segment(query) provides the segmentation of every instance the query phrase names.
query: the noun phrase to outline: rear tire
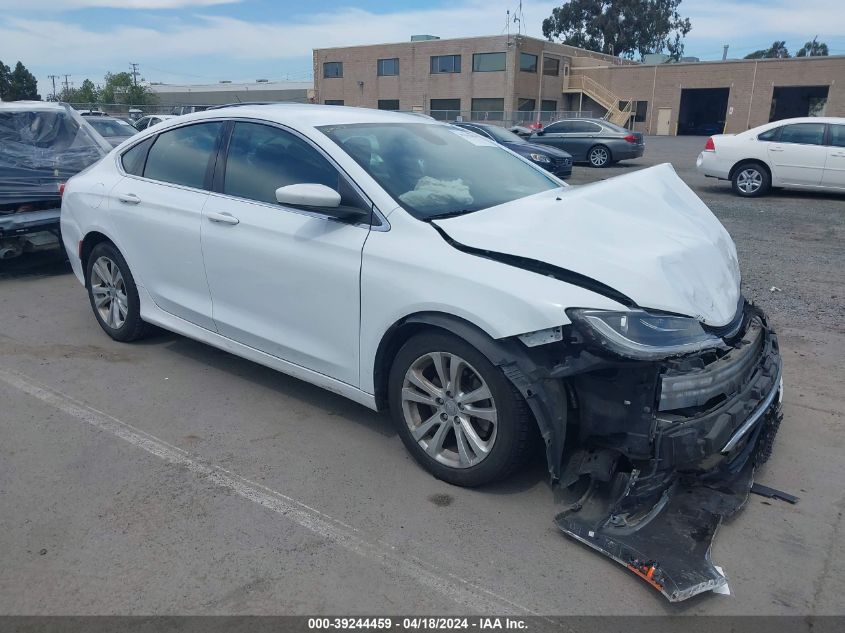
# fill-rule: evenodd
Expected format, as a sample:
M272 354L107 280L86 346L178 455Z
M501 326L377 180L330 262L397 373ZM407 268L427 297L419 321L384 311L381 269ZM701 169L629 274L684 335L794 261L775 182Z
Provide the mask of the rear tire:
M746 162L739 165L735 168L731 179L733 191L739 196L744 197L758 197L767 194L771 188L771 179L767 169L757 162Z
M612 155L609 149L603 145L596 145L591 148L587 154L588 162L591 167L602 168L609 166L612 162Z
M414 336L405 343L395 357L389 376L388 393L391 413L396 429L407 449L420 464L437 478L458 486L473 487L504 479L523 466L532 451L531 434L533 419L525 400L503 373L480 352L461 338L442 332L426 332Z
M151 326L142 320L140 314L140 301L134 279L124 258L115 246L109 242L100 242L93 249L87 261L86 270L86 286L94 315L103 330L113 339L122 342L128 342L140 339L149 333Z

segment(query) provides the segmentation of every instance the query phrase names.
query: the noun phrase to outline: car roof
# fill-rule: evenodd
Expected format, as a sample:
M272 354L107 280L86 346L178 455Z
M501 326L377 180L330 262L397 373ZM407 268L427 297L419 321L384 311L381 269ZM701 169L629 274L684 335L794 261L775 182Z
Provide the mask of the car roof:
M198 121L206 119L231 118L256 118L297 127L313 127L360 123L396 123L441 124L443 123L410 114L366 108L310 104L275 103L273 104L254 104L238 106L232 106L183 115L178 117L180 123L190 121Z
M22 112L39 111L67 112L67 105L57 102L29 101L15 101L13 102L0 102L0 110L9 111L18 111Z
M841 117L798 117L794 118L784 119L769 122L764 126L775 126L793 123L812 123L845 124L845 118ZM758 127L763 127L762 125Z

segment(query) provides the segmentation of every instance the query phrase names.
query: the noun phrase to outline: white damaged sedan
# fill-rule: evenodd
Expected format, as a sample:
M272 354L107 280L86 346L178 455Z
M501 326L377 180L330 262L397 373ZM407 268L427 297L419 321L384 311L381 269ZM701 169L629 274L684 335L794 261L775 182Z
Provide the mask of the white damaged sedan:
M742 297L736 250L726 230L667 164L575 189L501 146L458 128L404 114L331 106L280 104L220 108L173 119L132 137L94 167L67 182L62 207L62 234L76 277L86 286L95 318L108 335L121 342L139 339L152 324L215 346L341 394L373 409L389 408L403 442L422 466L444 481L472 487L506 477L528 459L536 436L542 438L552 481L626 492L611 509L617 527L628 522L630 536L657 514L646 512L691 476L733 481L768 455L780 417L781 364L775 336L762 313ZM656 574L665 595L678 599L718 585L721 577L702 561L699 579L688 571L674 590L671 569ZM558 519L561 529L622 561L622 536L610 535L605 545L593 521L589 540L573 516ZM678 511L664 500L659 511Z

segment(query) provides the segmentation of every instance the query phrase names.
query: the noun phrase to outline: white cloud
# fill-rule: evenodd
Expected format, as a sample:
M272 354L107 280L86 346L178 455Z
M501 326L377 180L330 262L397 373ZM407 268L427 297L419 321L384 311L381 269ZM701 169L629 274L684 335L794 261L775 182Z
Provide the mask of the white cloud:
M88 8L109 8L135 10L177 9L182 8L211 6L236 3L242 0L28 0L24 6L20 0L0 0L0 10L22 11L48 10L52 13Z
M431 33L446 37L498 34L505 29L505 9L512 4L507 0L496 2L469 1L447 8L377 14L357 9L348 9L279 22L251 22L227 17L199 16L188 19L162 19L157 28L133 26L117 26L108 31L94 30L68 20L47 20L8 18L0 24L0 58L25 57L28 64L45 65L60 60L66 65L90 65L107 57L156 61L209 55L245 59L274 59L309 56L313 48L408 40L413 33ZM540 22L550 13L554 2L532 5L531 35L540 36Z
M840 36L845 33L845 13L842 0L768 0L764 2L745 2L726 0L685 0L680 7L681 13L690 18L693 29L687 38L722 40L740 45L744 42L755 41L763 34L784 39L803 37L810 39L817 34L831 36Z

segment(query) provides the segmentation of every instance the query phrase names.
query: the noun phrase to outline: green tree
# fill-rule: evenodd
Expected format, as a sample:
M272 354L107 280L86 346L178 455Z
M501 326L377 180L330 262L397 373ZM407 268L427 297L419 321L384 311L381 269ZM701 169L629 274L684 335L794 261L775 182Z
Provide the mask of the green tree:
M135 106L150 105L156 103L156 97L147 86L134 83L132 74L126 72L106 73L104 86L99 91L100 102L104 104L114 104L118 103Z
M790 55L786 46L785 41L774 41L769 49L761 49L753 52L745 56L745 59L758 59L781 58L789 58Z
M11 88L11 69L0 61L0 100L10 100Z
M822 42L818 42L818 36L815 36L812 41L806 42L804 46L797 52L796 57L817 56L829 56L828 44Z
M92 105L96 104L99 98L98 91L96 87L92 81L86 78L83 82L78 91L75 102Z
M30 71L18 60L13 71L0 61L0 97L5 101L30 100L40 100L40 96L37 91L37 81Z
M551 16L542 22L543 33L548 39L559 38L566 44L608 54L631 58L649 53L667 52L673 60L682 57L684 46L682 40L691 29L690 19L681 17L678 10L681 0L572 0L562 6L554 9Z

